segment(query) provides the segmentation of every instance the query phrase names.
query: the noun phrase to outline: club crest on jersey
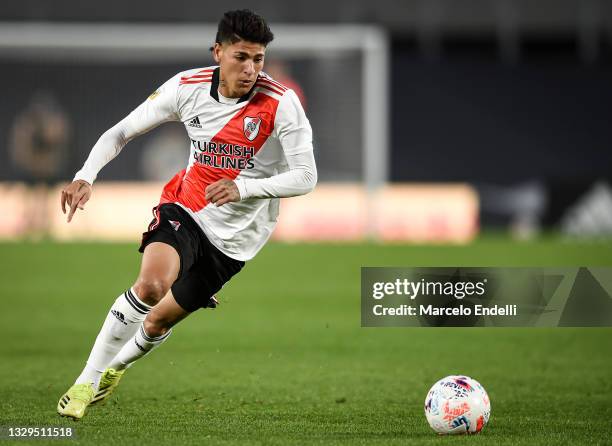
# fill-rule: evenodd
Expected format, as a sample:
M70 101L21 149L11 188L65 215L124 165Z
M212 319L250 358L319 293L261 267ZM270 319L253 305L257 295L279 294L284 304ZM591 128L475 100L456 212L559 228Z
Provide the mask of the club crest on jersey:
M244 118L244 125L243 127L245 136L249 141L253 141L257 137L260 127L262 120L258 117L248 117L248 116Z

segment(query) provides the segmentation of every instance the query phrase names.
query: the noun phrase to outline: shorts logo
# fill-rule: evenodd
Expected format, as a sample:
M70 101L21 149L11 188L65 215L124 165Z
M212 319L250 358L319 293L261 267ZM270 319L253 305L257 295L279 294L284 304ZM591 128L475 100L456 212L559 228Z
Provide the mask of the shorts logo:
M249 141L253 141L257 137L260 127L261 122L261 118L257 117L248 117L248 116L244 118L244 125L243 127L245 136Z
M169 220L168 220L170 224L176 232L177 231L178 231L180 227L181 223L177 221Z

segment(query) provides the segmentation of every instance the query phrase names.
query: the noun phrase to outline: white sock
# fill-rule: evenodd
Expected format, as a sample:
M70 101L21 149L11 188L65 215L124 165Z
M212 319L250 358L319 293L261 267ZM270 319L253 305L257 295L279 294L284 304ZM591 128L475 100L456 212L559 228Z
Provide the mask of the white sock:
M135 334L152 307L140 301L132 287L117 298L111 308L97 337L85 367L74 384L91 383L97 389L102 374L117 353Z
M130 341L125 344L109 365L110 368L114 368L116 370L122 370L129 367L137 360L147 355L148 354L160 345L169 337L172 332L171 329L163 335L158 337L151 337L146 334L143 323L141 324L139 329Z

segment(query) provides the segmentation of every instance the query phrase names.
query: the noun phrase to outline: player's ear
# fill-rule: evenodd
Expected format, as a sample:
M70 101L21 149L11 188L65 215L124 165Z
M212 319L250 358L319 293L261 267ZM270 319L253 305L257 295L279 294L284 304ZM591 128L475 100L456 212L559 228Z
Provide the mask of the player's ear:
M213 59L214 59L216 63L219 63L221 58L222 49L222 45L220 43L216 42L212 50Z

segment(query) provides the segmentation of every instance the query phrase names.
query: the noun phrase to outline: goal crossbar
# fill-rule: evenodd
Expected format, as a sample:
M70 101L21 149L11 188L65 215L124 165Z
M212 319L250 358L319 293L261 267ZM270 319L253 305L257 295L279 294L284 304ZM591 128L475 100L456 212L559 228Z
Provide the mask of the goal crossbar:
M80 62L88 60L115 62L177 61L202 57L215 39L216 25L123 23L96 23L0 22L0 60L13 59L44 61ZM361 53L362 72L361 91L363 100L361 124L363 179L368 190L373 191L388 182L390 89L389 82L389 37L383 29L374 26L350 25L312 25L274 24L275 41L270 45L270 51L285 56L298 57L303 56L332 57L339 52L354 51Z

